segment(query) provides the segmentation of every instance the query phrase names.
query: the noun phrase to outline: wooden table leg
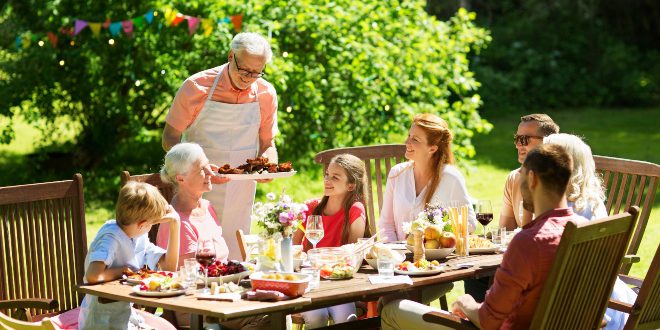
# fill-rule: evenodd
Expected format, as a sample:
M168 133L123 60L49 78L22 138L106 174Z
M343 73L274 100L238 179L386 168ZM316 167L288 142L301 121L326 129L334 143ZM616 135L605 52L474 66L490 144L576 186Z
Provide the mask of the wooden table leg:
M280 312L274 312L270 313L271 323L270 330L286 330L286 316L287 314Z
M190 314L191 319L190 324L190 329L193 330L202 330L203 328L203 316L201 315L194 314Z

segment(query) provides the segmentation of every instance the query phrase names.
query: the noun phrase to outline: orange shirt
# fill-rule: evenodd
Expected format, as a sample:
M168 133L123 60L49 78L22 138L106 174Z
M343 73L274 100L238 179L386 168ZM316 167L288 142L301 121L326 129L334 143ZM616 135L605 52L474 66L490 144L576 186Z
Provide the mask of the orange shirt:
M522 231L515 235L504 254L502 262L495 275L493 284L487 293L484 302L479 310L479 318L482 329L528 329L531 322L549 272L553 264L558 246L566 224L571 220L579 224L586 220L572 212L571 208L550 210L523 227Z
M324 228L324 237L317 243L316 247L337 247L341 246L341 237L344 227L344 215L345 211L342 207L339 211L332 215L322 215L323 226ZM354 202L350 208L349 213L349 226L353 224L358 218L362 217L366 218L364 206L361 202ZM313 213L320 201L319 199L314 199L306 202L308 209L308 215L314 214ZM311 246L304 243L303 246L306 252ZM306 223L303 223L303 227L306 227Z
M235 89L231 84L228 72L225 68L228 64L198 72L187 79L178 91L166 117L166 123L178 130L183 132L192 124L204 106L216 76L221 73L212 97L213 101L232 104L241 104L259 102L261 118L259 133L261 145L271 145L273 137L278 133L277 120L277 114L278 103L276 91L270 83L261 78L257 79L250 88L243 90Z

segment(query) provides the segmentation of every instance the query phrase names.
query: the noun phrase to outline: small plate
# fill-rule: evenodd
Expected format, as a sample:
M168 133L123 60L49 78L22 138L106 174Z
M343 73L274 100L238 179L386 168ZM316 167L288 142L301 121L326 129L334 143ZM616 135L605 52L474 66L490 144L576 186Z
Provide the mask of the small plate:
M285 172L269 173L269 172L258 174L224 174L224 176L233 180L249 180L266 179L270 179L283 178L292 176L297 173L294 169L293 171Z
M469 253L477 253L475 254L482 253L493 253L498 252L501 248L502 247L498 244L497 244L492 247L488 248L469 248Z
M402 275L420 276L429 275L433 275L438 274L444 271L444 267L440 267L435 269L426 270L422 271L406 271L402 270L394 269L394 273Z
M150 278L151 276L151 275L146 277L143 279L139 279L126 276L124 279L126 283L133 285L137 285L141 284L141 282ZM172 277L177 277L177 274L172 272L164 271L160 271L161 273L172 274Z
M187 291L184 289L177 290L159 291L144 291L140 290L140 286L134 286L132 290L135 294L142 296L151 297L168 297L181 295L185 293Z

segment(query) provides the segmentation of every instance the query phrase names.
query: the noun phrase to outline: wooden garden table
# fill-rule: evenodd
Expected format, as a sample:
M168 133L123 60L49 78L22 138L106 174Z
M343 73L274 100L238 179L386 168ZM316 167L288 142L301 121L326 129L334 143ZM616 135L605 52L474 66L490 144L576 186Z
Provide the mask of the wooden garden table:
M352 279L331 281L327 280L322 280L319 288L311 291L298 298L290 300L277 302L240 301L232 302L209 301L196 299L194 295L186 295L164 298L152 298L139 296L133 293L131 286L121 284L117 281L94 285L81 285L76 288L80 292L114 300L132 302L136 304L167 309L192 314L191 329L201 329L201 321L203 316L215 317L221 321L250 316L270 314L272 322L271 329L286 329L285 316L289 314L326 307L342 303L364 300L376 300L383 295L405 291L417 291L427 286L478 277L491 276L495 271L501 262L502 254L490 254L465 257L450 256L446 262L447 267L445 272L430 276L411 277L414 285L402 284L380 284L374 285L369 282L368 277L377 273L369 266L364 266ZM456 264L470 263L475 266L465 269L457 269Z

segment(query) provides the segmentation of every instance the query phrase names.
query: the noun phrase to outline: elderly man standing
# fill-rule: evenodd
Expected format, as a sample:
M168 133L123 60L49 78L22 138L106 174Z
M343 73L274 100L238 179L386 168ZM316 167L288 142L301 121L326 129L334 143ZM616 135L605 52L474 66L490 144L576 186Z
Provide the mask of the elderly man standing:
M274 136L278 133L277 122L277 95L273 86L263 79L265 66L272 58L272 51L269 42L262 36L255 33L239 33L232 40L227 63L195 74L188 78L179 89L167 116L162 138L163 148L167 151L176 144L182 141L199 143L212 163L218 165L229 164L234 167L245 163L246 159L261 156L268 157L271 162L277 162L277 151L274 144ZM226 237L234 237L237 228L249 233L251 208L254 198L257 184L253 181L233 181L218 175L211 180L216 185L213 190L204 196L213 205ZM228 239L229 259L240 259L238 244L235 239ZM258 182L267 182L271 180L261 180Z
M521 165L530 150L543 143L543 138L559 132L559 126L553 121L551 117L545 114L531 114L522 117L516 133L514 137L514 144L516 148L518 156L518 161ZM503 204L500 216L499 227L505 227L510 230L523 226L531 221L532 217L532 213L521 209L522 198L519 187L520 180L521 168L517 168L509 173L504 187Z

